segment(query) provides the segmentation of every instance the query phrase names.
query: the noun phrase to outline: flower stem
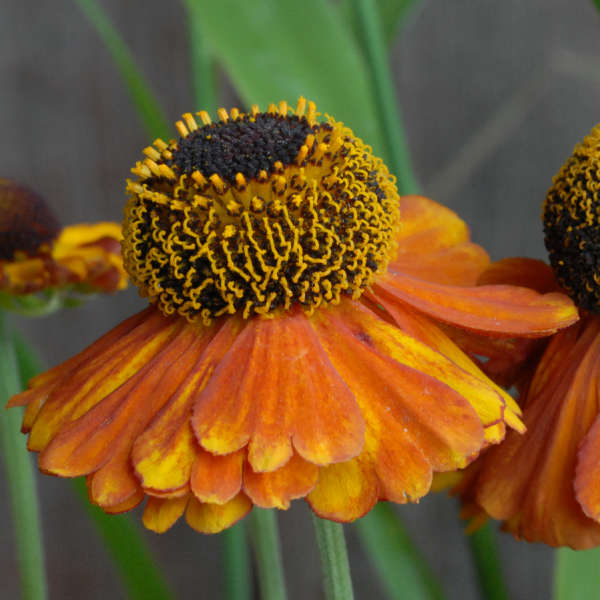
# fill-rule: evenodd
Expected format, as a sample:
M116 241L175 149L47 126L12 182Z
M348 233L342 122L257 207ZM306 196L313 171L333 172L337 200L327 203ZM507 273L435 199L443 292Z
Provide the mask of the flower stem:
M369 67L369 71L371 75L376 104L387 153L386 159L397 179L398 190L400 194L416 193L419 187L412 170L410 156L405 139L405 135L399 108L388 62L384 37L378 9L375 0L351 0L350 7L354 14L353 21L357 24L359 40Z
M251 586L249 574L249 566L246 530L244 522L240 522L221 534L223 546L224 566L224 597L228 600L250 600L251 594Z
M250 533L256 561L262 600L286 600L287 596L286 592L277 522L275 510L260 509L255 507L250 516Z
M353 600L352 584L343 528L341 524L326 520L313 515L313 521L318 547L320 552L324 585L325 596L326 600Z
M20 432L23 411L18 409L5 410L4 408L9 398L21 390L18 365L12 335L8 329L4 314L0 312L0 446L4 460L5 470L9 490L20 574L22 596L23 600L40 600L46 598L47 594L42 537L35 480L30 458L26 449L25 438Z
M467 536L469 543L472 556L474 560L482 596L488 600L508 600L509 597L505 585L501 567L501 562L499 557L494 529L490 523L486 523L482 528Z

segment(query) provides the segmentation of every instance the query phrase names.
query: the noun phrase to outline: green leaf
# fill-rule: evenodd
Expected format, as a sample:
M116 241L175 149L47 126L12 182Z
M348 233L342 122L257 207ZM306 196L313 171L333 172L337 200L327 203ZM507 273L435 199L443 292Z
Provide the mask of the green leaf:
M162 137L168 138L170 129L168 122L165 118L162 110L144 77L138 69L128 48L111 22L101 5L95 0L74 0L99 35L110 53L123 80L144 127L151 138Z
M376 109L364 60L349 30L345 25L337 6L322 0L272 0L203 2L198 0L187 0L188 9L200 14L199 25L214 54L223 64L247 106L257 102L264 110L270 102L285 100L293 104L301 95L316 102L318 110L332 115L345 123L380 155L383 150L383 136L375 114Z
M390 505L379 502L373 510L355 524L368 556L377 571L388 598L392 600L441 600L443 596L440 586L425 560L410 539L393 509Z
M391 45L395 39L398 33L400 28L405 22L407 18L420 0L377 0L376 3L378 7L381 21L384 41L387 46Z
M22 600L43 600L47 594L41 524L40 522L35 478L31 458L26 448L26 440L20 431L23 412L21 408L4 409L8 399L21 390L19 367L13 341L14 337L7 322L4 314L0 313L0 448L4 462L5 472L10 501L21 587Z
M399 30L420 0L376 0L375 4L378 10L380 20L382 24L382 36L385 45L389 47L395 40ZM356 18L351 6L352 0L342 0L341 7L342 12L346 17L351 27L357 30Z
M600 10L600 0L592 0L598 10Z
M554 589L553 600L587 600L600 597L600 548L595 548L590 550L576 551L566 548L559 548L555 554Z

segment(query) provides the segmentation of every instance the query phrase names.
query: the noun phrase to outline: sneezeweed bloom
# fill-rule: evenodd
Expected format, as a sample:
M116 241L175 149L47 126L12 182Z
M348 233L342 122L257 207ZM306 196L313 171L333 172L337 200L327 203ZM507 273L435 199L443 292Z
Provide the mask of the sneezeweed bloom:
M552 269L540 261L524 259L510 259L493 266L484 277L484 282L507 283L526 280L538 290L565 289L580 308L581 319L570 327L557 333L529 356L527 362L515 370L527 432L523 435L509 435L500 447L492 448L467 471L467 477L456 490L465 498L467 516L482 517L481 510L494 518L503 520L505 529L526 540L581 549L600 545L600 205L600 127L596 127L576 148L555 178L544 205L545 240Z
M142 521L154 531L166 531L185 511L188 524L202 532L219 532L245 515L253 506L287 508L292 499L305 497L317 516L347 522L366 514L380 498L401 503L419 500L429 489L433 472L463 468L486 445L501 441L507 425L522 432L518 405L478 369L438 326L439 322L492 335L546 336L578 318L568 298L510 286L473 287L489 260L482 248L470 242L467 227L454 213L422 197L399 198L389 170L351 130L329 117L319 122L314 104L301 99L293 113L284 101L262 113L254 106L248 114L220 109L218 123L200 111L201 125L188 112L178 124L179 141L156 140L133 170L139 179L128 182L123 251L126 270L152 306L124 322L74 358L31 380L30 389L14 397L10 405L27 405L23 426L43 472L66 477L86 475L90 500L110 513L128 510L148 498Z
M111 292L125 287L127 281L120 254L121 230L117 223L78 224L62 228L43 198L28 188L7 179L0 179L0 307L27 313L43 313L57 308L62 304L72 302L82 295L97 292Z

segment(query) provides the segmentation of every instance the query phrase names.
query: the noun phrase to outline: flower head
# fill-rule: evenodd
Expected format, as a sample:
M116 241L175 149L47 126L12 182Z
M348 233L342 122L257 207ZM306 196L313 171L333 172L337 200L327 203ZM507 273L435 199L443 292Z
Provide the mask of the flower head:
M76 294L95 292L110 292L126 287L126 276L120 255L120 227L115 223L80 224L62 228L43 198L28 188L6 179L0 179L0 301L3 307L29 312L44 312L48 307L57 306L56 297L73 299Z
M545 240L554 272L542 262L528 259L509 259L492 266L484 275L482 281L486 283L510 283L527 280L529 285L539 290L565 289L579 305L581 321L534 346L511 364L509 360L498 373L509 384L515 382L520 392L519 402L524 408L523 419L528 431L522 435L508 434L502 445L490 449L468 470L468 474L456 490L466 502L466 514L480 519L482 510L490 516L504 521L504 528L519 538L581 549L600 545L600 399L598 395L600 371L600 254L599 248L600 202L597 194L600 186L600 128L595 128L576 149L555 178L544 205Z
M454 213L422 197L398 197L392 175L352 131L330 118L319 122L314 104L301 99L293 113L284 102L262 114L256 106L247 114L221 109L216 124L201 111L201 127L189 113L177 125L181 138L167 143L158 139L133 170L139 180L128 183L129 198L124 226L124 261L131 277L152 306L124 322L75 357L30 381L30 389L12 398L11 405L27 404L23 428L44 472L67 477L87 475L90 500L110 512L126 511L148 497L143 522L156 532L168 529L184 512L191 526L206 533L224 529L246 514L253 506L287 508L293 499L305 497L317 515L340 521L356 520L382 498L401 503L417 500L428 492L433 472L463 468L484 446L501 441L507 425L522 431L518 406L472 362L442 330L446 326L498 335L541 336L574 322L578 315L567 297L510 286L473 287L489 260L483 249L470 242L467 227Z

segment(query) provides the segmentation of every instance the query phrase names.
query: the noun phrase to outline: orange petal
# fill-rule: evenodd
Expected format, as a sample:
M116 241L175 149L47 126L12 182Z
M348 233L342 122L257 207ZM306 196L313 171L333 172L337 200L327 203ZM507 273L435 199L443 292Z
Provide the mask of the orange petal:
M530 541L541 541L552 546L569 545L575 548L586 548L600 544L600 526L585 516L576 500L573 488L578 444L589 429L597 414L597 392L595 382L600 356L600 320L594 317L583 324L578 324L554 336L541 360L540 367L529 389L523 418L529 430L522 436L509 433L502 445L489 449L484 458L477 484L477 502L494 518L506 519L505 527L516 535ZM559 368L548 371L546 361L559 364Z
M230 527L249 513L252 508L252 503L244 494L240 493L225 504L218 504L202 503L193 497L190 500L186 513L186 519L188 523L192 528L201 533L217 533Z
M95 471L112 456L122 444L130 448L135 438L142 432L154 415L167 401L184 379L196 361L203 344L194 327L186 326L151 360L123 385L105 397L90 410L62 430L40 454L39 465L43 471L62 476L75 476ZM177 363L177 370L171 367ZM151 345L153 339L146 344Z
M306 458L320 464L333 460L343 460L360 452L364 427L362 418L350 391L331 365L303 313L299 311L270 319L254 318L250 320L218 367L198 401L192 422L197 436L203 447L214 454L225 454L236 451L248 443L248 459L254 470L262 472L276 470L286 463L292 455L292 437L298 452Z
M494 421L501 415L502 402L497 394L437 352L380 319L359 303L347 301L334 308L318 313L314 318L320 338L334 365L355 394L364 414L374 402L384 406L389 420L395 419L404 426L437 471L464 466L468 457L479 450L483 441L483 427L475 411L464 397L488 396L490 403L488 416Z
M489 264L489 258L484 249L469 241L469 232L465 223L452 211L426 198L415 196L405 196L400 199L401 225L398 241L398 251L390 266L391 270L398 271L418 278L440 283L460 285L474 285L480 274Z
M404 302L440 321L468 329L484 332L490 335L537 337L550 334L575 322L578 318L577 310L572 301L562 294L553 293L542 295L530 289L503 285L474 287L451 286L428 282L389 270L386 274L378 279L374 287L376 294L391 302Z
M101 507L103 511L109 514L119 514L130 511L138 506L144 500L146 496L142 490L139 487L136 492L121 503L110 506L106 506Z
M225 504L240 492L242 484L242 469L244 458L244 452L240 451L224 456L215 456L201 449L197 454L191 473L191 489L198 500L205 503L218 504Z
M599 470L600 462L600 416L596 416L594 423L585 437L578 452L578 456L574 486L576 498L586 515L595 521L600 522L600 474Z
M255 473L249 464L245 464L243 490L250 498L254 504L263 508L271 508L288 509L291 500L306 496L315 486L318 476L319 468L315 465L294 454L290 460L282 467L276 471L264 473Z
M92 474L88 476L88 493L91 501L106 510L110 507L121 504L136 495L143 494L139 482L135 477L129 461L129 453L127 445L121 444L119 449L106 464Z
M511 427L521 432L525 429L519 418L521 411L514 399L486 375L454 342L445 332L426 316L416 311L410 306L397 303L391 303L374 294L368 293L367 297L371 303L382 305L401 330L411 336L421 341L450 360L479 381L483 388L474 387L470 392L453 386L451 379L442 377L443 381L464 395L476 410L486 427L486 440L490 443L497 443L504 438L504 427L495 427L496 433L489 426L502 419ZM486 356L484 347L477 347L481 355ZM461 334L465 330L456 330ZM476 334L469 334L473 339ZM460 374L454 376L461 378Z
M533 289L542 294L562 291L550 266L541 260L526 258L506 258L490 264L481 275L478 282L479 285L494 285L505 284L529 288Z
M24 433L29 431L40 409L57 383L72 372L80 365L91 359L107 348L111 348L116 341L131 331L143 321L147 319L150 313L155 312L151 307L124 321L108 333L103 336L82 352L66 361L36 376L30 380L28 385L30 389L15 395L9 401L7 405L9 407L28 405L22 428Z
M372 466L358 457L347 462L319 468L319 479L313 491L307 496L307 500L312 509L319 517L341 522L350 522L365 515L376 503L379 492L377 477Z
M346 302L338 307L319 312L312 317L322 343L332 362L354 393L367 423L365 451L360 456L361 464L353 467L363 472L370 467L368 478L372 479L381 474L383 494L398 501L418 498L426 493L431 482L432 470L446 470L464 466L483 444L483 427L476 413L466 400L447 385L416 368L430 369L437 374L436 362L458 371L455 365L414 339L404 335L397 328L376 319L374 315L356 303ZM415 368L400 363L390 357L392 352L405 362L413 363ZM471 376L465 373L465 381ZM317 489L321 486L321 475Z
M452 211L430 199L421 196L409 195L400 197L401 225L398 237L400 252L416 254L426 251L448 248L469 241L469 231L465 222Z
M148 313L148 317L134 329L62 379L41 408L34 423L29 437L28 448L34 451L42 451L61 428L82 416L132 377L159 353L187 323L182 319L167 319L158 312Z
M179 498L164 499L149 497L143 515L142 520L145 527L157 533L163 533L173 526L177 520L181 517L188 504L190 497L187 495Z
M141 436L135 441L131 454L131 460L145 490L167 492L177 490L188 484L193 464L200 449L194 437L190 422L192 413L192 408L198 394L202 390L216 363L223 353L223 341L227 347L231 340L228 327L225 333L217 333L217 326L206 328L197 328L195 334L197 338L194 344L195 363L190 366L178 363L178 369L182 371L189 370L189 375L161 409ZM216 346L222 349L215 353Z

